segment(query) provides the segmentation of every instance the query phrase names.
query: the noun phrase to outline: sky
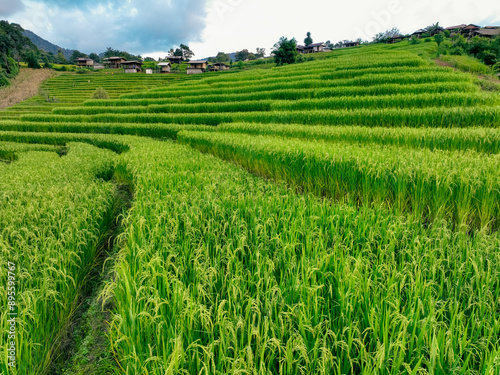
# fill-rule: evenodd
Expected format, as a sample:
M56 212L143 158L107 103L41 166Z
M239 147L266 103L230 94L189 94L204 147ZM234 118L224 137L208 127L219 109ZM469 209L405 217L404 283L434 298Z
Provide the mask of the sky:
M198 59L214 56L219 52L234 52L244 49L255 51L257 47L266 48L266 54L270 54L273 46L282 36L289 38L295 37L300 45L303 41L307 32L311 32L314 42L320 42L362 39L371 40L375 34L397 26L404 35L438 22L443 27L461 24L500 25L500 0L485 0L479 3L469 0L384 0L380 1L368 0L347 1L319 0L298 1L294 0L0 0L0 18L16 23L55 44L68 49L76 49L87 54L104 52L107 47L154 58L165 57L170 49L187 43Z

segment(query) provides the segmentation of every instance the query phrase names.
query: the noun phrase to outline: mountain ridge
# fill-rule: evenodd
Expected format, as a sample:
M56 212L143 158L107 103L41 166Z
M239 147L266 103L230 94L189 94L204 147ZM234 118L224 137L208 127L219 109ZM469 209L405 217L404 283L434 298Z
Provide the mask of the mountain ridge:
M54 44L39 36L33 32L25 29L23 35L29 38L33 43L38 48L47 52L50 52L56 55L60 49L65 57L68 61L70 59L74 51L73 49L67 49Z

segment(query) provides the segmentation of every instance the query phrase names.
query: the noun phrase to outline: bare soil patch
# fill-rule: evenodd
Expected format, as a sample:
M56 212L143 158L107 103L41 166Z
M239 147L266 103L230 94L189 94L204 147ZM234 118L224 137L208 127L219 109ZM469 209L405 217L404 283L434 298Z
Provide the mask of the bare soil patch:
M39 87L41 83L56 74L55 72L47 69L28 69L26 68L21 70L17 77L11 81L10 86L0 88L0 109L5 109L38 94Z

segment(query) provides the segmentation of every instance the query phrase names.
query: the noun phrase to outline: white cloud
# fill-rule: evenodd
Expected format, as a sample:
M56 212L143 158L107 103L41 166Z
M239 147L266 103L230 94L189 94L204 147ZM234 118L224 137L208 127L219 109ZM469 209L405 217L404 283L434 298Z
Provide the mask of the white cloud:
M220 51L232 52L246 48L254 51L258 47L264 47L269 55L272 46L281 36L296 37L299 43L303 42L307 32L311 32L315 41L354 39L359 38L370 39L377 33L397 26L405 34L437 22L444 26L466 23L487 24L500 23L500 2L496 0L485 0L479 5L468 0L449 0L441 1L385 0L381 1L359 0L355 2L335 2L328 0L223 0L24 0L25 9L12 17L12 21L17 22L48 40L67 48L76 48L85 52L102 52L107 47L148 55L164 56L170 48L182 43L189 44L197 58L212 56ZM20 0L7 0L9 4Z

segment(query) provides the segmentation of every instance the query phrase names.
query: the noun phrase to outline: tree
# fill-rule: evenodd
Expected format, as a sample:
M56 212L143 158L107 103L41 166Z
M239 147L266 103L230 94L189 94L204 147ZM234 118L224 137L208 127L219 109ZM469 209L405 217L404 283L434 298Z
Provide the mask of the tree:
M60 49L59 49L57 54L56 54L54 59L56 64L68 64L68 61L64 55L62 50Z
M256 60L256 56L255 54L250 52L248 55L248 60Z
M307 32L307 35L305 39L304 38L304 42L305 46L307 46L311 44L313 44L313 40L311 36L311 33L309 32Z
M77 50L74 50L71 56L70 60L71 62L75 62L78 58L86 58L87 56L87 55Z
M154 58L150 57L145 57L144 60L144 62L156 62L156 60Z
M98 55L95 53L91 53L89 56L89 58L96 62L97 63L101 62L100 61L100 59L99 55Z
M401 34L400 30L395 27L391 29L381 33L376 34L373 38L373 42L376 43L386 43L389 39L400 36Z
M325 44L326 48L329 49L333 50L335 47L333 43L332 44L330 40L328 40Z
M38 61L38 57L36 53L32 50L30 50L26 53L25 58L25 62L27 63L28 67L29 68L36 69L40 69L41 67Z
M289 40L285 37L281 37L279 41L274 45L272 53L274 55L274 59L275 63L279 66L286 64L291 64L295 63L297 55L297 43L295 38Z
M228 62L230 59L229 55L223 52L218 52L217 56L214 58L214 62L217 63L221 63Z
M235 56L235 60L238 61L244 61L248 59L249 57L249 53L248 49L243 49L245 50L239 51L237 52Z
M261 58L265 57L265 48L257 48L256 51L256 55L255 53L256 58Z
M182 44L181 43L180 48L182 52L183 59L188 61L195 55L190 49L187 45Z
M443 29L439 26L439 22L435 23L437 24L433 24L427 27L425 30L428 31L431 37L436 34L442 31Z
M434 35L434 39L436 43L437 43L439 47L444 40L444 35L441 33L438 34Z

